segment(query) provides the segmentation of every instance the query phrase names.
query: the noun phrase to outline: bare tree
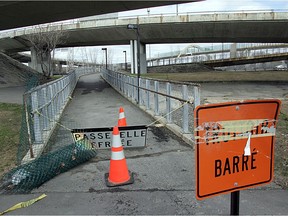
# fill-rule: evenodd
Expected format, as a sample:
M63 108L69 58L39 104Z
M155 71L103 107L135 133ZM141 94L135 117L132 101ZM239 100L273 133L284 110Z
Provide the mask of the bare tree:
M98 54L97 49L95 48L91 49L89 51L90 62L92 67L94 67L95 72L97 68Z
M43 75L49 78L52 74L52 63L51 52L55 49L57 45L62 43L66 40L66 36L63 30L58 30L55 26L54 28L48 25L44 26L39 25L33 28L33 33L28 35L26 35L27 40L31 43L31 48L35 50L37 57L39 65L40 64Z
M110 69L112 69L114 60L114 50L110 49L108 51L107 49L108 55L108 69L110 64Z
M96 48L92 48L94 49L90 49L89 52L89 56L90 58L89 57L90 63L91 63L96 65L97 63L98 53Z
M75 62L75 51L73 47L68 49L67 60L66 59L67 63L67 72L68 72L74 68Z
M83 66L88 66L89 61L89 57L87 48L85 47L84 49L84 47L80 49L81 53L82 63Z
M97 59L98 53L96 48L92 48L82 47L81 50L81 56L82 60L81 58L82 64L83 66L87 66L91 67L92 66L96 66L97 64Z

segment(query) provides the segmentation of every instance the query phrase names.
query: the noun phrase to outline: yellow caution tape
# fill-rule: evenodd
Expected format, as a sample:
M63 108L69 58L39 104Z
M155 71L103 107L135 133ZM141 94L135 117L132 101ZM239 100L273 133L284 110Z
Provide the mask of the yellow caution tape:
M38 201L46 197L47 195L45 194L43 194L37 198L29 200L29 201L19 203L4 211L0 213L0 215L3 215L8 212L13 211L20 208L24 208L29 206Z

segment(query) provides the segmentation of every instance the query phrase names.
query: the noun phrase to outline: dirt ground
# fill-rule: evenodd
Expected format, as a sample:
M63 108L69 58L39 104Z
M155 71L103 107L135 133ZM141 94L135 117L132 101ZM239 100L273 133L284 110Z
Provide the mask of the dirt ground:
M276 98L281 100L282 104L276 130L275 156L275 173L274 181L284 188L288 188L288 71L252 72L215 72L206 72L178 74L147 74L146 76L153 78L178 81L198 82L201 86L201 104L244 100L255 99L267 99Z
M286 100L282 100L282 107L281 107L279 119L277 127L276 135L275 156L275 182L280 185L284 188L288 188L288 101Z

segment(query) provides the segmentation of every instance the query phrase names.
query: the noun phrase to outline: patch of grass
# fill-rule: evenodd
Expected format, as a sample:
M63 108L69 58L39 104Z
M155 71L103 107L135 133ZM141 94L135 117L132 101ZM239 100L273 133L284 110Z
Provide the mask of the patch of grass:
M64 76L62 75L54 75L50 78L54 80L55 80L60 78Z
M20 130L21 125L22 109L22 105L15 104L1 103L0 104L0 141L1 139L0 146L0 177L5 172L11 169L11 168L15 166L16 163L17 147L18 149Z
M47 77L42 79L40 83L41 85L47 83L51 82L58 79L63 77L63 75L54 75L48 78Z
M279 117L279 119L276 132L276 136L275 155L275 182L282 186L284 188L288 188L288 101L282 101L282 105Z
M141 74L141 77L147 77L157 79L161 79L174 81L197 82L227 82L244 81L242 82L249 81L257 81L266 82L268 81L273 82L284 81L288 81L288 71L255 71L249 72L221 71L210 71L208 72L202 72L180 73L153 73Z

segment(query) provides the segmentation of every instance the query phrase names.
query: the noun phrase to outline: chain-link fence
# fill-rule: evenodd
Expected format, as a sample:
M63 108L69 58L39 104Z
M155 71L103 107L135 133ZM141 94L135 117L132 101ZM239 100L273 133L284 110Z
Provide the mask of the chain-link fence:
M139 89L138 86L138 77L128 75L116 72L110 70L102 69L102 76L110 85L126 97L136 103L147 112L159 120L156 122L166 123L170 125L174 124L178 128L177 130L182 134L190 134L190 138L193 137L194 129L194 117L193 112L194 108L200 104L200 85L195 83L186 83L146 79L142 78L139 78Z
M71 96L76 85L78 78L83 75L93 72L93 69L86 68L84 69L81 68L74 71L52 82L32 88L23 95L23 101L24 109L19 149L17 159L18 164L25 163L38 157L42 152L57 125L63 111L71 98Z
M40 86L36 86L39 82L39 77L32 77L28 79L27 90L23 96L23 111L19 145L18 149L17 158L18 167L5 174L0 181L0 193L26 193L37 187L58 174L64 172L77 165L88 160L97 154L90 144L82 140L76 143L67 142L62 144L62 147L50 152L43 149L50 149L47 144L52 136L59 123L62 113L70 100L75 87L80 76L94 72L94 68L80 68L52 82Z

